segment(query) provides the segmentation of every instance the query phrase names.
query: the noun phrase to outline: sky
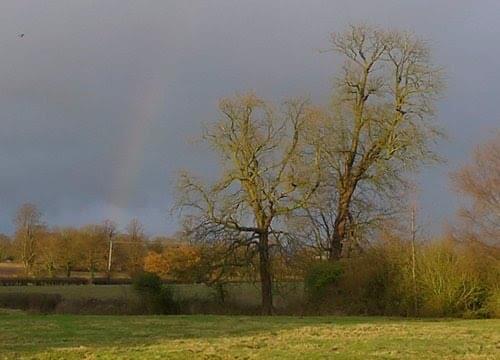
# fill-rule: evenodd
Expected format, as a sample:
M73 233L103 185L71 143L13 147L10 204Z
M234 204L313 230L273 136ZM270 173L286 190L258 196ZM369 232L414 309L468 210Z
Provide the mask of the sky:
M26 201L38 204L48 225L79 225L111 219L123 226L134 216L143 222L150 234L173 234L179 221L170 214L176 177L182 168L209 179L217 173L217 162L197 141L203 124L217 119L218 98L249 90L277 102L287 97L307 95L316 103L327 103L333 77L339 69L339 59L331 53L319 53L328 46L329 33L344 30L348 24L365 23L412 31L429 41L435 63L446 68L447 89L438 104L437 120L448 134L436 149L448 162L442 166L423 169L417 177L420 188L421 221L436 231L456 212L458 200L451 188L448 174L469 159L472 148L500 126L500 73L498 69L500 24L500 1L480 1L322 0L225 0L129 1L125 0L87 1L52 0L46 1L0 0L0 232L13 232L12 219L17 208Z

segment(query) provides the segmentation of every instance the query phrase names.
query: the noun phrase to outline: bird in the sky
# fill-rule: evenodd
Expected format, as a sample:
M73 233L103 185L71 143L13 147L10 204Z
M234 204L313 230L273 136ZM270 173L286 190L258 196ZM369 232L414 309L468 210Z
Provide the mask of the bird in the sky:
M26 34L22 33L18 35L19 38L23 38L25 35Z

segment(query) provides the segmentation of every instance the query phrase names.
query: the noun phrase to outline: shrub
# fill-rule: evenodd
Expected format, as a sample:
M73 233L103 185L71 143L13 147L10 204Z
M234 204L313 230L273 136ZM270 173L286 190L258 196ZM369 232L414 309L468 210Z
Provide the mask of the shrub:
M30 277L4 277L0 279L0 286L25 286L34 285L38 286L49 285L82 285L88 283L88 279L82 278L52 278L36 277L38 278Z
M162 286L162 280L157 274L149 272L141 272L134 277L132 283L134 290L141 294L148 293L158 293Z
M345 313L375 315L407 315L411 308L413 294L408 279L409 268L407 262L404 261L405 247L398 243L383 243L375 245L360 256L346 260L343 273L338 283L338 300L337 304Z
M77 277L67 278L68 277L61 278L53 277L55 278L35 277L0 277L0 286L30 286L35 285L35 286L58 285L86 285L90 282L88 278ZM95 278L91 281L93 285L127 285L132 283L131 279L125 278Z
M329 304L331 311L355 314L415 316L458 316L472 318L499 316L500 310L500 298L498 288L500 281L500 257L498 251L491 247L487 248L477 244L463 243L447 239L417 245L416 257L415 280L412 275L411 247L409 242L394 237L375 243L362 254L354 258L345 259L342 273L335 286L335 302Z
M491 290L489 295L486 301L486 308L488 312L489 317L491 317L500 318L500 289L498 284L497 283L497 287Z
M30 293L8 293L6 294L0 294L0 307L3 307L13 309L19 309L32 312L41 313L52 313L62 300L62 296L60 294Z
M158 311L162 314L174 314L178 313L178 303L174 300L173 293L171 287L167 286L162 286L158 295L156 298L156 302Z
M337 283L342 273L342 267L339 262L321 261L313 264L307 273L305 279L305 288L308 300L314 303L317 303L323 300Z
M170 314L178 312L178 307L173 297L170 287L163 285L161 279L157 274L148 272L142 272L133 279L133 289L139 294L141 301L141 305L146 313L151 313Z
M488 282L484 272L492 271L483 265L488 262L487 258L475 252L470 247L446 241L426 245L423 249L419 265L419 288L422 293L422 312L427 315L434 316L458 316L466 314L469 318L473 313L486 313L485 309L488 292L488 288L492 285Z

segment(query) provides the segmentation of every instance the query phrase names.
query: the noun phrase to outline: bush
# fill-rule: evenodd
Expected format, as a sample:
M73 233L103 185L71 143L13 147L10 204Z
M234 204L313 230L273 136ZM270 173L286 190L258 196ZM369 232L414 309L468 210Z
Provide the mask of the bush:
M308 299L310 302L317 303L325 299L326 295L330 294L342 274L342 267L339 262L321 261L313 264L310 268L305 277L305 288Z
M419 265L419 288L422 294L422 311L425 315L434 316L464 316L471 317L476 313L480 317L487 312L485 308L489 289L492 285L488 280L486 273L492 271L486 254L477 253L474 248L448 241L435 243L430 244L423 248Z
M133 289L139 294L141 301L141 305L146 313L151 313L170 314L177 313L178 307L173 297L170 287L164 286L161 279L157 274L148 272L142 272L133 279Z
M375 243L361 255L344 261L341 275L335 285L335 299L322 304L321 312L338 312L352 314L414 316L453 316L473 318L498 317L500 312L500 298L498 288L500 281L500 254L493 248L487 248L479 244L461 243L447 239L417 245L416 257L415 280L412 276L411 244L394 237ZM311 293L310 283L307 291ZM312 273L318 272L312 268Z
M88 285L90 279L78 277L67 278L67 277L62 278L52 277L54 278L36 277L0 277L0 286L36 286L59 285ZM133 282L127 278L117 278L113 279L103 278L95 278L91 281L93 285L128 285Z
M8 293L6 294L0 294L0 307L3 307L13 309L18 309L38 313L52 313L60 303L62 300L62 296L58 294L30 293Z
M157 274L149 272L143 272L136 275L133 280L132 283L134 290L141 294L148 293L158 293L162 286L162 280Z
M500 288L496 287L490 291L490 293L486 301L486 308L488 312L489 317L500 318ZM496 285L499 286L499 284Z
M128 278L95 278L91 281L93 285L128 285L132 284L132 280Z
M400 247L400 244L385 244L378 244L367 250L362 255L349 259L345 259L344 270L338 282L337 300L335 304L340 312L351 314L376 315L407 315L411 309L412 297L413 293L408 278L409 271L408 266L403 257L405 249Z
M29 286L36 285L34 286L57 285L83 285L88 283L88 279L82 278L61 278L27 277L4 277L0 279L0 286Z

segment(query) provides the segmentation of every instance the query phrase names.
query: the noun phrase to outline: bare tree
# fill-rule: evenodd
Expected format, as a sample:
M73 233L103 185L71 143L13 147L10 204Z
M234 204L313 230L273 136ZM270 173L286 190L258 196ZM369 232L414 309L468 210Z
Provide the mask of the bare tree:
M2 262L10 256L12 255L11 252L12 251L11 246L11 238L7 235L0 233L0 262Z
M56 228L55 231L57 234L57 262L60 268L64 270L65 275L69 278L73 269L80 260L81 258L81 247L78 241L80 230L72 227L65 228Z
M431 64L429 50L425 42L408 32L386 31L377 27L361 26L351 26L346 32L331 35L331 50L339 54L345 59L341 75L336 78L334 95L331 109L322 116L323 121L317 129L317 139L323 143L322 161L331 189L336 193L334 199L334 220L328 247L329 259L337 259L342 256L343 246L356 224L353 220L357 202L384 210L380 214L391 208L385 203L404 183L404 175L424 162L438 159L432 150L432 145L442 134L433 121L434 103L442 87L440 70Z
M204 139L218 154L223 166L223 175L212 185L207 185L186 174L182 174L179 186L180 192L178 206L185 211L187 227L190 233L206 241L225 241L230 252L242 247L257 253L262 295L262 310L265 315L273 312L271 255L272 248L280 245L284 217L307 204L320 184L318 147L306 145L304 133L313 120L315 112L310 109L307 101L299 99L285 102L282 111L276 111L270 104L251 93L220 100L219 106L221 118L205 132Z
M473 161L451 176L456 189L459 193L465 195L471 201L469 205L464 205L459 214L464 222L462 228L462 232L466 235L472 236L487 244L494 245L500 245L500 130L491 139L477 148L474 154Z
M140 221L136 218L132 219L132 221L131 219L126 228L127 233L130 241L134 241L136 242L141 241L144 237L144 227Z
M37 253L35 264L35 271L37 275L42 274L47 275L51 277L55 276L59 268L59 264L58 260L60 242L59 241L59 234L55 231L46 230L42 235L39 240L39 249Z
M41 220L42 214L39 210L36 205L30 203L26 203L19 208L14 218L14 223L16 227L16 238L21 257L24 267L26 273L29 274L32 272L34 263L35 263L39 238L40 233L44 226Z
M337 208L338 196L336 182L332 182L332 177L324 180L307 207L301 209L289 217L287 224L289 228L288 234L291 243L297 250L305 247L314 249L317 257L323 259L331 257L332 242L334 238L337 215ZM378 228L385 219L394 215L400 207L393 201L386 201L370 191L365 191L361 185L356 194L352 199L348 218L349 224L348 231L344 240L342 252L345 257L360 253L367 244L367 237L370 235L374 236ZM395 199L391 196L391 200Z
M81 250L81 259L82 265L90 272L90 282L92 282L95 277L96 271L105 270L107 261L109 258L109 252L107 251L109 248L108 233L104 229L103 225L88 225L81 228L77 235L78 235L78 246Z
M418 315L418 296L417 267L417 238L419 231L417 222L418 210L418 189L415 184L411 187L410 204L410 226L411 260L411 276L412 280L413 300L413 306L414 316Z
M144 263L144 259L146 250L145 245L146 236L144 231L144 227L138 219L134 218L129 223L126 228L127 233L125 239L126 243L125 245L127 256L127 262L126 267L128 271L132 274L137 272L143 269Z

